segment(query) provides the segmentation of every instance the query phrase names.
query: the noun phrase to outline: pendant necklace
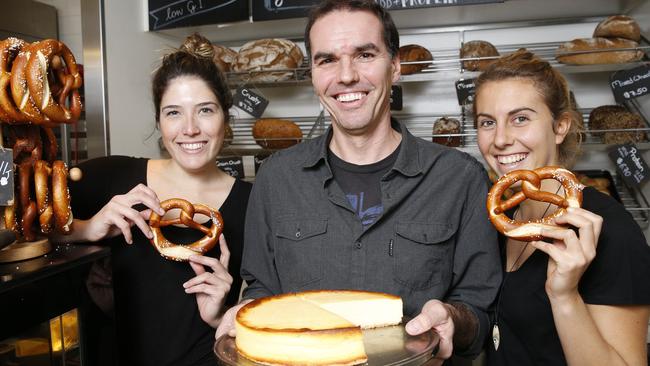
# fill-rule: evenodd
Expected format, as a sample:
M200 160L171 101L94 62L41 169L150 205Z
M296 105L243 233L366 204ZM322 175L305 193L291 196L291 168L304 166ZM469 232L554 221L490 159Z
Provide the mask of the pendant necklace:
M495 319L494 324L492 330L492 339L495 351L497 351L499 347L500 343L500 332L498 324L499 310L502 293L505 284L510 274L517 266L519 262L526 250L530 242L526 242L523 248L518 255L515 260L509 271L507 271L501 284L499 294L497 300L495 311ZM550 208L552 203L549 203L541 217L544 217ZM519 210L519 209L518 207L513 216L514 220ZM555 193L557 194L562 186L560 185Z

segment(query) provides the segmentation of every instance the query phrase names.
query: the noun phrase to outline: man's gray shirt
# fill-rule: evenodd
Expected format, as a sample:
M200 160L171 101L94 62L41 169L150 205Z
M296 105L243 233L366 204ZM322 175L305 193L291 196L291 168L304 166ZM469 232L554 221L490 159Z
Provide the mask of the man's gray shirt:
M468 154L416 138L400 123L393 120L393 128L401 132L402 140L395 165L381 180L383 212L376 222L364 230L361 222L341 189L332 176L327 157L332 130L320 137L277 152L265 160L258 174L250 197L246 218L242 276L250 284L244 291L243 298L256 298L283 293L319 289L354 289L385 292L401 296L405 305L405 315L412 317L418 315L426 301L433 299L467 304L479 319L479 336L465 354L478 354L489 328L487 310L496 296L501 279L501 270L496 233L487 217L486 202L489 181L483 167Z

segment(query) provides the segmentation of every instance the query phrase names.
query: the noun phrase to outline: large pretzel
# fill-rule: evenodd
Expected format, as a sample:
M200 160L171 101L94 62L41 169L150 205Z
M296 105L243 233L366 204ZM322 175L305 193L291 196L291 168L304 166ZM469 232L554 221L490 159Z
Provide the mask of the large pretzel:
M71 226L73 218L70 202L70 193L67 185L68 169L66 165L63 161L57 160L52 163L52 195L55 229L62 234L69 234L71 231Z
M26 44L14 59L11 72L11 89L13 100L19 109L29 122L36 124L46 124L50 125L51 123L48 117L42 113L30 92L27 84L26 71L27 64L30 58L33 57L33 47L38 46L39 42L30 44Z
M52 230L54 218L54 211L49 190L49 181L52 171L51 167L46 161L38 160L34 165L34 183L37 209L38 211L40 228L42 233L47 234L51 232Z
M78 121L81 111L81 102L78 90L81 86L82 80L74 57L66 45L56 40L48 39L31 45L31 56L28 61L25 73L28 88L38 107L51 121L62 123L72 123ZM51 68L57 76L58 80L62 83L63 89L58 91L58 101L54 101L54 88L51 87L47 71ZM59 61L63 58L65 65ZM65 105L69 98L69 106Z
M12 97L10 87L12 65L15 58L25 45L25 41L11 37L0 42L0 118L4 122L13 124L16 123L25 122L25 116L17 109Z
M180 261L187 261L190 255L204 254L215 246L223 229L223 221L219 212L205 205L199 204L194 204L182 199L169 199L161 202L161 207L166 211L176 208L181 210L178 218L164 220L157 213L153 212L150 217L149 224L153 233L152 244L164 258ZM169 242L162 233L161 227L180 224L201 231L206 235L198 240L190 244L184 245L179 245ZM208 228L194 221L193 218L195 213L199 213L211 217L212 225Z
M513 239L525 241L542 240L541 230L546 229L557 229L558 226L553 223L554 219L564 214L567 207L580 207L582 202L582 191L584 187L570 171L560 167L549 166L540 168L533 171L529 170L515 170L504 175L495 183L488 193L487 206L489 218L492 223L499 232ZM558 209L553 213L540 219L526 222L517 221L506 216L505 212L517 206L527 198L556 205ZM552 193L539 190L543 179L555 179L562 184L566 197L562 197ZM501 202L504 191L518 181L521 181L521 190L505 201Z

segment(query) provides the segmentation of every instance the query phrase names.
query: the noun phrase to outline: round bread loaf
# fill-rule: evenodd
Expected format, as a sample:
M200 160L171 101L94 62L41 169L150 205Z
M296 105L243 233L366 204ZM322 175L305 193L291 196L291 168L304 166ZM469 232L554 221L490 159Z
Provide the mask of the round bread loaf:
M432 141L439 144L456 147L460 145L461 140L460 136L436 136L434 135L447 134L459 134L461 131L461 126L460 122L456 119L448 117L442 117L435 121L433 127L433 135Z
M413 44L409 44L411 45L406 45L399 48L399 56L402 63L400 66L401 74L406 75L417 73L426 68L431 64L429 63L407 64L403 64L403 62L422 61L426 61L433 60L431 53L425 48L421 46Z
M589 120L589 126L590 130L627 129L643 128L646 127L639 115L627 111L623 106L617 105L604 105L593 109L590 113ZM645 131L622 131L620 132L593 132L592 135L597 136L601 136L604 143L609 144L618 144L639 142L648 140Z
M608 38L599 37L595 38L575 39L569 42L565 42L559 46L556 52L556 58L560 63L579 65L604 64L610 64L632 62L640 60L644 54L641 50L635 50L615 51L619 48L634 48L638 47L638 43L633 41L621 38ZM574 54L565 54L572 52L582 52ZM587 52L589 51L597 51L595 52Z
M214 53L213 60L219 67L223 72L227 72L231 71L231 67L237 56L237 52L227 47L219 45L213 44Z
M615 15L607 18L598 24L594 32L593 37L601 37L622 38L634 41L639 42L641 37L640 28L636 21L631 17L624 15Z
M293 122L289 120L265 118L257 120L252 129L253 136L258 144L263 148L274 149L280 149L289 147L298 143L302 138L302 132L299 127Z
M486 57L494 57L499 56L498 50L490 42L479 40L464 43L460 50L460 59ZM496 59L488 59L486 60L478 60L462 61L463 68L470 71L484 71Z
M287 71L301 66L303 62L304 56L300 48L294 43L288 40L282 39L262 39L244 44L239 51L232 69L237 72L249 72L250 76L250 80L261 82L275 82L289 79L294 75L294 71ZM285 70L282 72L267 72L271 70Z

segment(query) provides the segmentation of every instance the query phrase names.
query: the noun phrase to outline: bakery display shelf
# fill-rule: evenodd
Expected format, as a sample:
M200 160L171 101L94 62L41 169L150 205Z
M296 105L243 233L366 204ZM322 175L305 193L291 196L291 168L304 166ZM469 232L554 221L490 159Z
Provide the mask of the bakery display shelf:
M642 229L646 229L649 225L650 205L646 198L640 190L634 190L627 187L618 175L613 175L613 179L615 183L615 188L621 200L621 202L637 223Z
M433 61L403 61L403 65L419 65L424 64L428 66L417 73L401 76L400 81L402 83L476 78L481 72L464 70L462 66L463 61L493 60L499 57L484 57L459 58L459 48L451 48L449 49L429 50L433 56ZM250 85L257 87L311 86L309 61L305 57L304 66L294 69L261 70L242 72L227 72L227 79L230 86L235 87ZM556 50L562 42L550 42L546 43L539 43L504 45L496 46L501 56L512 53L521 48L525 48L547 61L562 72L566 74L604 72L613 72L624 69L628 69L643 64L645 61L611 64L583 65L572 65L560 63L556 59ZM650 53L650 45L644 38L639 47L616 49L616 51L629 51L640 50L647 54ZM275 81L257 81L261 75L267 73L284 74ZM613 50L596 50L592 51L584 51L560 53L564 55L611 52Z
M481 72L464 70L462 66L462 61L493 60L500 56L485 57L459 58L459 49L453 48L452 49L430 50L434 61L421 61L403 62L403 64L429 64L421 72L401 76L400 82L419 82L426 81L476 78ZM564 42L539 43L504 45L495 45L501 56L506 55L514 52L521 48L525 48L552 65L565 74L602 72L612 72L637 66L643 64L643 61L626 63L587 65L572 65L560 63L556 59L556 49ZM647 54L650 50L650 45L644 38L638 47L618 49L615 51L629 51L640 50ZM560 55L613 52L611 50L596 50L594 51L587 51L564 53Z

